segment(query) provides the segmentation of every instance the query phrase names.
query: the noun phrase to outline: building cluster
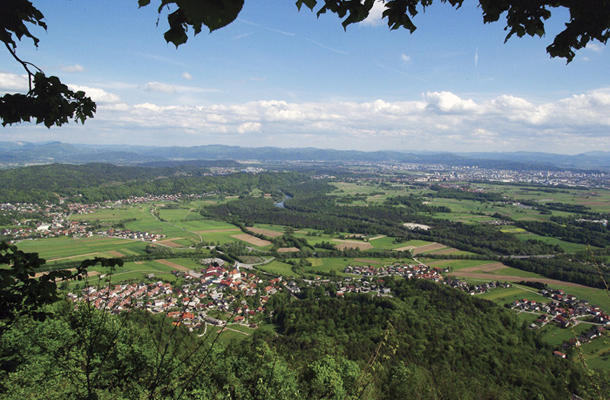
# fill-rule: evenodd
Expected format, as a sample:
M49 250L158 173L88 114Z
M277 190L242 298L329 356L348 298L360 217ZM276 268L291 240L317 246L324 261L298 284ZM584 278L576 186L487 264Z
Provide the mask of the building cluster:
M114 237L126 239L139 240L143 241L154 242L164 239L167 235L149 233L149 232L122 230L109 229L107 230L98 231L96 235Z
M539 313L542 314L539 320L541 326L552 321L562 328L567 328L578 323L580 319L588 318L593 322L602 325L610 326L610 317L606 314L597 306L588 304L588 301L579 299L575 295L566 294L562 289L542 289L539 293L551 300L547 302L538 302L534 300L523 299L514 301L511 305L514 309Z
M471 295L475 295L485 293L490 290L498 288L509 288L513 285L507 282L491 281L490 282L473 285L469 285L469 284L456 278L445 278L443 283L449 286L460 290L470 294Z
M511 305L513 309L534 313L539 315L538 319L529 326L533 329L538 329L549 323L553 323L562 328L566 328L577 325L583 321L587 321L591 326L590 330L564 343L564 347L571 347L586 343L602 335L610 325L610 317L597 306L589 304L586 300L582 300L573 295L567 294L562 290L558 289L542 289L539 293L548 298L549 302L538 302L534 300L523 299L514 301Z
M537 170L511 170L488 168L480 168L476 166L450 166L438 164L387 164L382 163L370 165L387 172L410 171L418 171L422 172L409 178L414 182L426 182L477 181L484 180L506 182L529 183L551 186L559 186L557 185L609 188L610 184L607 174L599 172L585 172L565 170L561 171Z
M184 279L184 284L177 286L160 281L153 283L142 283L121 284L99 288L88 286L80 292L67 295L75 302L86 301L98 309L116 313L134 308L147 310L156 314L162 314L194 329L198 328L204 321L218 325L226 322L207 315L215 311L234 313L233 322L252 324L265 310L264 305L271 295L283 290L288 284L280 278L264 281L254 273L243 273L237 269L227 269L214 263L198 271L172 271L173 274ZM154 279L154 274L150 274L149 278Z
M427 279L439 282L443 280L442 272L448 272L448 270L443 270L439 268L432 268L423 264L411 265L405 265L395 264L395 265L379 267L370 266L347 266L342 272L349 274L361 275L365 277L401 276L407 279Z

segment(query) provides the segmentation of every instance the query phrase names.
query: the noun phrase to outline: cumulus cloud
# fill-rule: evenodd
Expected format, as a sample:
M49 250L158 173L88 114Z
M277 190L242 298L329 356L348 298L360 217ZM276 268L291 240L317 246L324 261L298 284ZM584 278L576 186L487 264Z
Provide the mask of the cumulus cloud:
M97 103L116 103L120 101L120 99L118 95L111 93L99 88L94 88L85 86L73 85L68 85L69 88L74 91L84 91L91 99Z
M407 63L411 61L411 58L407 55L403 53L403 54L400 55L401 61L406 64Z
M429 92L424 95L427 102L427 107L431 110L435 110L444 113L472 113L478 111L478 106L473 100L464 100L452 93L443 91L444 92Z
M64 72L71 73L82 72L86 69L80 65L76 64L77 65L63 66L62 65L61 70Z
M187 80L192 80L193 78L191 74L187 72L183 72L182 74L182 78L186 79Z
M247 123L240 124L237 129L238 133L242 134L249 133L259 132L261 129L261 123L255 122L245 122Z
M221 104L190 106L177 105L165 106L149 103L127 106L122 103L101 109L95 120L126 129L146 129L158 130L159 141L165 141L180 145L192 145L193 136L204 138L206 143L210 142L251 146L271 145L301 147L306 146L344 148L367 150L393 149L400 150L418 149L458 151L509 151L538 149L561 152L587 151L587 146L610 151L610 142L607 138L610 131L610 91L599 90L571 96L554 102L537 104L524 98L506 95L483 101L465 99L451 92L427 92L420 100L400 101L375 100L368 102L317 102L299 103L282 100L262 100L239 104ZM191 139L184 143L180 142L188 131Z
M27 75L19 75L10 73L6 73L0 72L0 92L8 92L25 91L29 90L29 84L28 80Z

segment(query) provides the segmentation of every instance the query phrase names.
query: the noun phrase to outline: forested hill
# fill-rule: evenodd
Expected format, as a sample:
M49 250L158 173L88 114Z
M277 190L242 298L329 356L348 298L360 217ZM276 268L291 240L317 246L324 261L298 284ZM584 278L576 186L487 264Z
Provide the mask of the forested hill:
M200 399L283 400L287 399L350 400L442 399L461 400L497 399L508 400L568 400L575 394L587 399L600 397L579 364L553 356L553 350L540 342L539 336L521 325L514 314L491 303L431 282L405 280L391 284L396 297L347 296L343 299L326 297L316 298L314 289L304 292L301 301L284 293L273 296L266 305L277 326L276 333L264 330L225 347L218 342L189 334L163 316L135 311L116 316L90 309L84 303L76 310L66 303L56 304L53 315L42 323L24 317L15 328L0 338L0 398L14 400L27 398L46 399Z
M39 203L46 201L57 202L59 197L75 196L70 200L90 202L119 199L134 196L165 194L222 192L226 194L236 194L247 193L256 187L266 190L276 189L282 182L303 179L300 174L237 174L221 176L204 176L205 169L196 163L179 163L181 164L156 167L136 167L116 166L109 164L87 164L83 165L55 164L0 170L0 202L16 202ZM232 162L220 161L225 166Z
M114 163L124 165L137 165L142 163L181 160L255 160L273 162L300 161L304 160L328 162L391 162L429 164L440 164L456 166L477 166L481 168L489 168L519 170L608 169L610 165L610 157L608 153L598 152L570 156L566 155L522 152L510 153L467 153L457 154L445 152L441 153L401 151L378 151L374 152L309 148L289 148L267 147L248 148L239 146L211 145L184 147L175 146L167 147L136 146L126 145L74 145L60 142L40 143L14 142L0 142L0 164L15 165L56 162L63 163L88 163L93 162Z
M326 297L316 300L311 293L306 293L309 299L302 301L288 301L278 306L274 319L279 326L281 335L268 341L290 356L295 367L300 368L331 355L338 360L345 358L361 363L369 361L377 353L375 390L384 394L379 398L396 399L560 399L569 398L568 392L577 392L586 382L575 365L553 356L552 348L543 344L535 333L522 327L513 314L491 303L428 281L389 281L395 298L377 298L358 296L337 299Z

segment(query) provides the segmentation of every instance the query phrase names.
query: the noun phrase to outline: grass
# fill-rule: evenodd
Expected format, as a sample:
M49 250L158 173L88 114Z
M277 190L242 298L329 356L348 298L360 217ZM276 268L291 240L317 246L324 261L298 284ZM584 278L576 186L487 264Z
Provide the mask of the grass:
M159 217L165 221L174 222L185 220L191 212L190 208L166 209L162 207L157 208L159 213Z
M47 260L51 260L70 257L85 258L91 258L96 256L117 257L107 254L98 254L113 251L120 251L124 254L126 253L144 254L144 250L148 242L117 238L101 237L94 236L90 238L78 238L66 237L20 241L18 244L19 249L25 252L36 252L43 258ZM127 252L122 251L127 249Z
M185 229L192 232L204 231L213 230L238 229L240 229L231 224L225 222L209 220L195 220L191 221L179 221L174 224Z
M599 370L610 371L610 339L607 335L601 338L597 338L591 342L583 344L581 347L586 364L590 368Z
M524 298L534 299L537 301L541 301L544 297L536 292L534 294L531 290L536 290L529 288L527 289L519 285L515 285L509 288L498 288L477 296L485 299L496 302L500 305L509 304L516 300L520 300Z
M554 285L553 288L562 289L567 293L575 296L580 299L587 300L592 305L596 305L598 306L607 313L610 313L610 298L605 290L601 289L594 288L590 288L570 287L558 285Z
M542 337L545 341L553 346L559 347L565 342L569 340L575 336L571 328L561 328L557 326L553 323L547 323L541 330ZM577 336L591 329L592 325L584 323L581 323L574 327L573 328Z
M496 263L496 261L488 260L442 260L426 259L422 258L419 260L426 264L430 262L434 262L430 267L446 268L450 267L453 271L457 271L464 268L470 268L492 263Z
M286 263L279 261L275 260L270 263L255 267L266 272L268 272L274 275L280 275L288 277L296 277L300 276L291 270L292 266Z

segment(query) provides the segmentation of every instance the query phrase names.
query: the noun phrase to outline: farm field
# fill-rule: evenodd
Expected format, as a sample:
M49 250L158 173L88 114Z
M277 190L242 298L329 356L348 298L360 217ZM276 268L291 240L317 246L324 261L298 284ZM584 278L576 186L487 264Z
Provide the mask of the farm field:
M69 260L80 261L87 258L100 257L121 257L126 255L143 254L147 243L141 241L116 238L94 236L90 238L74 238L68 237L28 240L22 241L18 243L19 249L25 252L37 252L41 258L46 259L48 263L55 261Z
M101 209L89 214L74 214L70 216L70 220L93 221L97 220L104 221L118 222L118 221L130 219L148 219L146 218L155 219L150 214L150 207L147 205L133 205L135 206L123 207L117 207L105 209Z
M271 262L263 265L255 267L262 271L267 272L274 275L281 275L287 277L296 277L300 276L300 275L292 271L292 266L286 263L279 261L275 260Z

